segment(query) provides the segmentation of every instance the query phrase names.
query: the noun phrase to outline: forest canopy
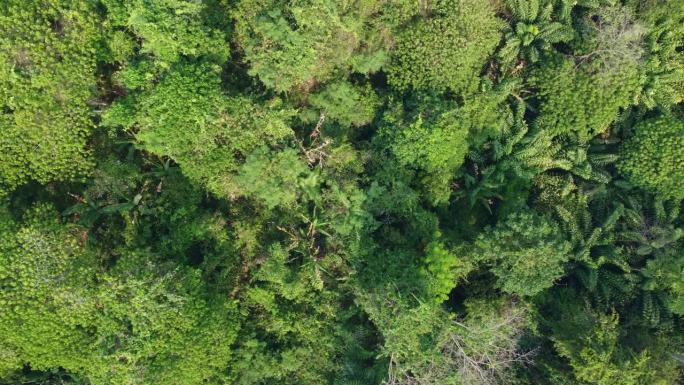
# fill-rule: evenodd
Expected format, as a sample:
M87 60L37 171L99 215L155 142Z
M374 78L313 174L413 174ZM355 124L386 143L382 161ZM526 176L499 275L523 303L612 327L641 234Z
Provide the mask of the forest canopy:
M0 384L162 385L677 385L684 379L684 0L1 0L0 5Z

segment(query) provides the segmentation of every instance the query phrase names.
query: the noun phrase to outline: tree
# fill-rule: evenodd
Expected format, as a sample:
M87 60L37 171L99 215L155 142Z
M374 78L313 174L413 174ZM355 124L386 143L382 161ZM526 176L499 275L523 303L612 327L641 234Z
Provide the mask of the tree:
M231 368L235 384L260 384L266 381L277 381L284 384L319 383L339 373L340 335L338 320L339 294L327 286L322 266L312 259L316 256L305 255L301 261L295 262L290 254L293 249L273 243L268 249L268 257L258 263L250 285L241 296L242 310L250 315L246 322L246 329L239 345L239 353Z
M295 204L299 192L298 185L302 183L309 170L307 166L299 157L297 152L292 149L288 149L276 152L272 152L263 147L253 152L248 156L235 179L237 185L241 187L245 195L255 197L258 201L263 202L270 210L280 205L287 206Z
M663 2L646 4L639 8L641 18L645 19L650 26L646 39L647 53L647 62L645 66L647 79L640 100L649 108L657 107L667 111L673 105L681 103L684 99L684 60L678 50L684 43L684 6L676 1L667 1Z
M461 106L449 100L444 100L429 94L419 94L401 104L393 100L384 113L382 123L376 141L381 151L389 150L401 166L417 171L417 184L431 202L437 204L448 200L452 190L451 182L464 161L471 142L476 142L506 127L512 116L504 101L508 95L510 85L503 85L499 88L489 89L471 97Z
M600 62L595 61L577 65L572 61L557 55L553 58L549 58L540 69L533 72L531 82L539 89L538 96L540 104L538 116L533 126L536 130L545 130L555 136L567 137L580 143L585 143L595 136L604 132L616 118L620 110L632 104L639 89L639 77L635 67L628 66L599 70Z
M517 58L521 55L533 63L539 61L540 57L543 52L551 49L552 44L570 41L574 36L574 30L568 25L557 21L553 11L554 3L549 1L527 0L510 0L506 2L511 13L513 23L510 30L505 34L506 44L499 53L505 65L511 66Z
M0 302L7 311L0 315L0 332L3 354L9 355L8 363L0 367L4 374L25 364L37 370L47 370L60 367L95 383L124 384L134 382L171 384L213 381L222 377L231 355L231 347L239 328L239 318L233 303L209 293L196 269L162 263L148 252L128 250L118 258L114 267L105 269L95 251L81 246L81 228L61 224L56 213L49 205L38 205L26 212L22 222L16 222L6 210L2 212L0 228L0 280L4 289L0 295Z
M182 57L206 57L218 63L224 63L229 57L229 48L225 37L227 25L209 21L204 16L206 12L221 12L220 8L213 9L208 6L209 2L169 0L161 2L150 2L142 0L127 1L117 0L102 0L107 10L107 21L115 31L113 36L117 45L112 47L116 54L116 47L130 43L132 36L141 40L140 53L152 56L158 66L167 68ZM126 61L128 55L119 56L120 61ZM125 33L131 31L133 36Z
M582 44L578 48L572 61L557 53L551 53L540 68L533 71L530 82L538 89L538 98L540 103L539 114L534 123L536 129L549 131L554 135L580 143L585 143L598 134L604 133L611 123L615 121L620 111L635 103L641 90L640 70L643 53L644 30L627 8L615 6L598 9L582 19Z
M573 294L568 292L552 294L563 296L566 302L553 308L555 315L550 314L541 322L552 329L551 339L555 348L571 367L573 380L597 385L618 384L630 385L645 384L672 384L678 374L674 362L666 357L658 350L657 345L633 346L625 340L628 332L622 330L618 314L614 313L605 314L596 312L577 301L564 296ZM635 340L639 339L635 334L644 332L635 330L633 335Z
M499 300L473 299L465 303L467 315L463 317L457 317L439 312L426 304L421 304L409 310L392 314L391 322L378 324L385 337L384 354L390 357L388 383L393 385L440 384L494 385L508 383L512 378L507 371L513 365L526 363L530 353L519 350L518 343L528 324L527 308L512 300L504 298Z
M670 251L648 261L645 268L642 273L645 278L644 283L644 289L656 292L661 290L666 292L664 301L670 312L680 315L684 314L684 283L680 277L684 268L681 256L675 251ZM654 313L645 307L643 313L648 314Z
M244 193L243 188L235 183L234 177L243 159L263 145L275 145L285 141L293 135L287 122L294 112L282 105L278 98L260 105L245 97L227 97L221 90L217 68L210 65L182 65L176 66L152 89L115 104L105 115L105 124L112 126L122 126L137 138L142 148L159 156L168 156L180 165L181 169L188 178L201 184L217 195L227 197L237 197Z
M0 0L0 383L58 385L212 385L674 385L684 375L684 237L683 194L684 2L674 0Z
M437 117L425 122L421 112L404 129L396 133L390 131L387 135L392 135L390 147L399 164L424 171L425 175L421 181L431 197L435 202L447 200L449 193L448 185L455 171L463 162L468 147L466 139L468 134L467 126L461 125L457 115L458 111L453 111L438 113ZM390 115L385 118L390 125L394 123L394 117Z
M684 123L675 117L663 116L641 122L634 127L634 134L625 141L621 148L622 158L617 165L620 171L632 184L665 197L680 198L684 196L684 191L681 187L684 182L684 153L680 150L684 144Z
M321 111L317 114L315 113L319 111L310 111L313 116L309 119L317 122L321 119L330 119L336 121L343 127L357 127L365 125L371 122L375 116L377 108L379 107L379 99L369 85L365 87L357 86L345 81L337 81L327 85L318 92L314 93L309 97L308 101L313 109Z
M388 69L390 85L400 90L413 89L418 90L451 91L465 94L474 92L478 84L479 74L499 41L502 24L496 17L488 2L469 0L438 0L427 10L426 15L406 27L396 38L396 47L392 54Z
M381 31L374 31L371 21L383 3L376 0L365 1L361 7L353 3L343 3L327 0L308 0L285 6L278 0L241 0L231 12L236 24L234 39L242 50L250 67L248 71L250 75L258 77L263 84L279 92L285 92L291 90L307 92L317 84L331 79L338 72L353 71L362 73L375 72L383 65L386 56L384 41L378 36Z
M44 184L55 181L68 181L84 177L92 168L91 154L85 144L93 128L91 109L96 96L96 62L99 54L100 34L97 16L91 1L60 1L54 0L40 3L29 3L21 1L6 1L0 7L0 34L5 37L0 41L0 163L0 195L4 195L31 180Z
M453 288L457 286L459 279L463 279L470 271L472 267L468 262L455 255L445 248L443 244L438 241L432 241L426 248L425 265L423 272L426 276L428 283L428 289L433 295L438 304L449 299L449 295Z
M564 271L563 265L570 257L570 244L561 236L559 226L548 218L534 213L517 213L509 216L492 228L481 234L475 242L473 249L470 253L474 259L492 266L491 271L498 277L501 288L506 292L529 296L534 295L552 286L555 281L563 275Z

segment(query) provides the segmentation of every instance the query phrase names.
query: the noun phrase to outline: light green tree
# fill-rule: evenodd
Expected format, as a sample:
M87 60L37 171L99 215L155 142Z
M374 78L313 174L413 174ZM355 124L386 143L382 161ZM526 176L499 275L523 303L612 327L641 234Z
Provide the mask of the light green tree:
M43 183L72 180L84 177L92 168L91 155L86 143L93 128L91 117L92 103L96 103L96 60L101 53L98 48L101 39L98 17L90 1L61 1L29 2L12 0L3 2L0 6L0 75L0 175L0 196L31 180Z
M621 148L622 157L618 163L619 170L629 181L635 185L665 197L679 198L684 197L684 153L682 149L684 145L684 122L674 116L664 116L641 122L634 127L634 133L623 144Z
M28 364L35 370L64 369L94 383L112 384L149 383L171 384L216 381L222 378L231 356L231 346L241 325L233 303L209 293L198 270L166 263L145 251L124 250L112 268L103 267L96 251L83 246L83 229L60 223L57 213L49 205L38 205L26 211L22 222L16 222L5 209L0 214L0 283L4 289L0 293L0 303L5 310L0 315L0 337L2 354L9 357L0 367L3 376Z
M496 17L490 3L476 0L438 0L428 9L425 15L409 25L396 36L396 47L392 53L391 61L387 68L390 85L401 90L410 89L443 91L450 90L457 93L471 93L477 88L480 73L499 42L503 25L502 21Z
M210 8L206 1L191 1L169 0L160 1L128 0L102 0L107 12L107 23L114 29L131 33L114 32L111 46L115 54L125 54L118 60L125 61L127 52L133 51L124 47L132 44L134 38L140 40L140 53L152 56L159 66L167 68L182 57L204 57L219 63L225 62L229 56L229 47L225 37L227 26L205 17L207 12L222 12L220 7Z

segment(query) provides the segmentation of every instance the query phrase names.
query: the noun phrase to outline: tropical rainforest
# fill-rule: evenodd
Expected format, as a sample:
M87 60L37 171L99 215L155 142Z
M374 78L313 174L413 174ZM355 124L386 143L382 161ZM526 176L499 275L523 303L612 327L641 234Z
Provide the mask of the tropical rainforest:
M0 5L0 384L41 385L676 385L684 378L684 0L1 0Z

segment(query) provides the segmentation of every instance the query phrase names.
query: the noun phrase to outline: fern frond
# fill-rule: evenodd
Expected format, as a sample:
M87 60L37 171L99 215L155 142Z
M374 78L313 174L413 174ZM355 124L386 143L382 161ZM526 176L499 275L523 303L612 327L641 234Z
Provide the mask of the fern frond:
M583 266L575 270L575 275L586 289L590 291L594 291L597 285L598 279L598 271L588 266Z
M528 51L529 60L534 63L539 61L540 57L540 53L538 48L534 46L532 46L528 48L529 53Z
M512 16L516 20L522 21L527 20L528 11L527 6L528 5L526 0L507 0L507 4Z
M575 0L561 0L558 9L557 15L557 19L563 21L571 21L572 11L575 5Z
M500 60L501 64L504 68L508 68L512 67L518 57L520 53L520 49L522 42L516 35L512 34L507 34L506 39L506 44L499 51L498 56Z
M537 39L547 41L545 42L551 43L568 42L574 38L574 30L569 26L557 22L553 22L546 25L542 30L537 37Z
M589 162L597 166L604 166L615 163L620 157L616 154L589 154Z
M667 214L666 214L663 200L661 199L656 198L654 201L653 206L656 220L660 222L665 222L666 220Z
M539 0L528 0L527 3L527 17L526 21L536 21L539 14L540 8Z

